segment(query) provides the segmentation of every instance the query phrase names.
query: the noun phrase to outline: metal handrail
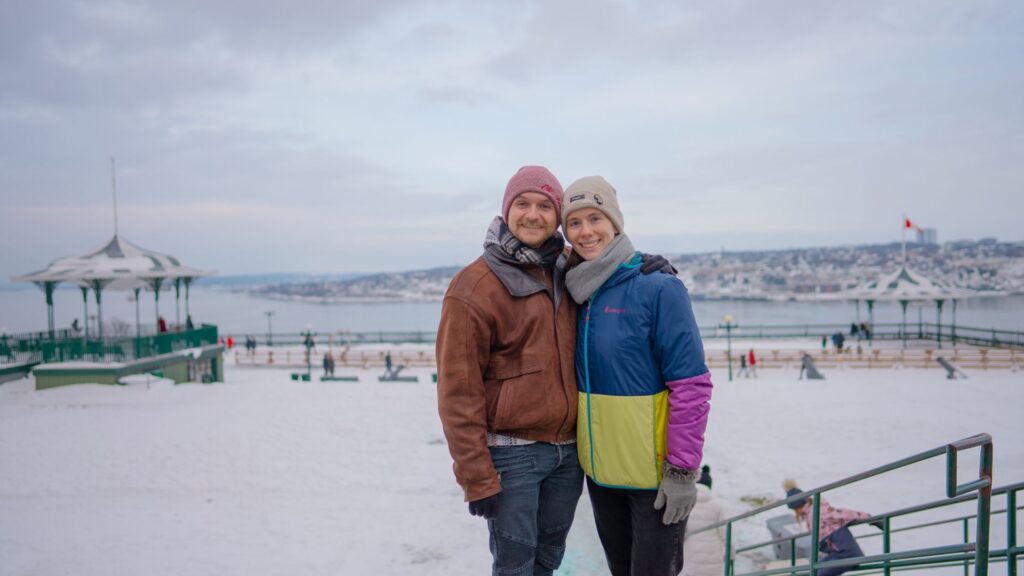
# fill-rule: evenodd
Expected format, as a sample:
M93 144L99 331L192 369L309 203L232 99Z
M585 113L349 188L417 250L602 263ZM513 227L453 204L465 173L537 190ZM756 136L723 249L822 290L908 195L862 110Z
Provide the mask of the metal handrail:
M978 499L977 492L950 499L934 501L926 504L905 508L851 522L848 526L868 524L889 518L908 515L927 510L946 507ZM1015 493L1024 489L1024 481L1020 483L994 488L992 492L992 497L1006 494L1008 502L1006 507L990 511L992 516L1007 514L1011 506L1016 511L1024 510L1024 505L1015 505ZM1016 546L1015 530L1016 518L1012 514L1007 518L1008 526L1008 540L1006 549L989 550L989 559L1003 558L1011 554L1015 557L1020 554L1020 550L1014 553ZM889 534L912 531L918 529L962 522L977 517L972 514L917 524L889 530ZM748 551L796 540L811 535L810 531L806 531L734 549L734 556ZM884 536L883 532L857 535L857 539L869 539Z
M731 547L733 525L739 521L794 502L812 501L812 543L809 564L749 573L744 576L767 576L775 574L794 574L799 571L810 571L810 576L815 576L820 568L832 566L850 566L881 561L887 575L892 568L935 562L937 557L943 561L964 560L972 557L976 576L987 576L989 548L988 542L991 512L993 445L991 435L982 433L922 452L786 498L692 531L690 535L725 526L726 531L725 544L725 576L734 575L734 557L738 552ZM906 508L856 522L883 520L883 554L852 559L818 562L821 493L936 457L946 455L946 488L947 500ZM975 542L897 552L890 551L890 519L895 516L971 500L977 499ZM957 464L959 452L977 447L981 450L978 479L958 484ZM1016 558L1015 514L1007 514L1014 522L1009 527L1007 554ZM1015 509L1015 492L1024 486L1006 487L1008 498L1007 508ZM757 547L790 539L794 540L802 535L795 536L761 544Z
M1024 332L932 323L908 323L905 337L915 340L935 340L937 336L944 340L952 340L992 346L1024 347ZM838 332L846 334L849 324L758 324L754 325L740 325L732 330L731 337L751 339L820 337ZM332 331L316 335L319 341L328 340L341 344L388 343L432 343L436 341L436 331L411 330L364 332ZM38 349L44 341L85 340L94 340L92 333L86 338L83 333L60 329L52 337L45 332L10 335L0 335L0 348ZM275 333L271 336L264 333L240 331L221 331L225 334L256 335L261 346L274 346L300 344L304 341L304 333ZM896 340L904 337L903 326L899 323L877 323L872 326L871 340ZM703 339L726 338L716 325L698 327ZM151 332L156 327L146 325L144 332Z

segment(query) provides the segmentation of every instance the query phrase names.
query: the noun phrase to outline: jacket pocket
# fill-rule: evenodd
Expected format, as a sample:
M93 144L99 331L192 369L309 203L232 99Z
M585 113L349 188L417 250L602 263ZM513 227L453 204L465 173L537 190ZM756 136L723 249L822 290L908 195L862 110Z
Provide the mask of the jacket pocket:
M498 356L491 359L485 371L484 376L485 380L506 380L515 378L527 374L541 371L540 361L533 355L524 354L516 357L506 357Z
M490 388L497 391L496 397L489 404L489 410L493 417L494 429L500 431L520 428L533 418L523 417L530 413L536 413L538 407L533 405L537 399L531 397L530 385L525 378L532 374L540 373L542 369L539 361L534 355L522 355L514 357L493 357L485 370L484 377Z

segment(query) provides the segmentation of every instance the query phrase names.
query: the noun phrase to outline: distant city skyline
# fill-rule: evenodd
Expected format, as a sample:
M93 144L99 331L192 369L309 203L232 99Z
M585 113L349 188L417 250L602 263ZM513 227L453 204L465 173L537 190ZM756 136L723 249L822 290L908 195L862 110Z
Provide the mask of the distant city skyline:
M873 244L899 241L903 215L938 234L937 242L988 237L1022 242L1020 215L1024 210L1024 67L1024 4L1012 0L825 3L798 0L780 5L753 1L727 3L599 1L496 3L452 1L249 3L60 1L10 4L0 25L0 282L102 245L114 234L109 158L116 157L119 230L128 241L225 275L283 272L367 273L468 263L479 254L486 226L498 210L506 179L522 164L546 164L566 186L579 177L599 172L618 188L627 232L645 252L680 253Z

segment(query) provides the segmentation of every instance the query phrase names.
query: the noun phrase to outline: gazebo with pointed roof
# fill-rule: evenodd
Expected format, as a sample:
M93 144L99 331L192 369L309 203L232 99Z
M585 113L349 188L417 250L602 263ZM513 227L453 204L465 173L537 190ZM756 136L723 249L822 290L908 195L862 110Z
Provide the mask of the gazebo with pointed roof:
M936 303L939 346L941 348L941 317L943 306L946 301L953 301L953 312L952 325L955 331L955 317L957 300L982 295L977 291L958 287L950 283L928 278L910 269L904 264L899 269L856 287L846 294L859 303L862 299L868 304L869 322L873 325L873 311L875 302L882 301L899 302L902 310L901 332L905 344L906 338L906 311L909 302L932 302Z
M88 290L94 290L97 309L97 334L102 340L102 293L106 290L126 290L135 292L137 333L139 329L139 292L143 289L153 290L156 308L156 318L159 322L159 296L161 290L174 286L176 301L176 320L180 324L180 288L184 284L185 294L186 318L189 314L189 287L197 277L210 276L215 272L183 265L178 258L140 247L124 239L120 234L115 232L114 236L100 247L81 256L63 257L53 261L45 269L15 277L15 281L33 282L45 292L48 311L48 327L50 338L54 338L53 292L58 284L65 282L77 285L81 288L85 310L85 330L88 335Z

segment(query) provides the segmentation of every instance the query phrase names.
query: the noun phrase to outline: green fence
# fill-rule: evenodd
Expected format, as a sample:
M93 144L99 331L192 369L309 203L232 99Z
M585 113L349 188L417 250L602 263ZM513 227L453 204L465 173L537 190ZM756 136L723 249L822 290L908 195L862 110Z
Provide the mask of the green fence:
M1005 548L989 550L989 539L991 518L993 445L989 434L979 434L798 494L707 526L692 528L689 535L725 526L725 576L738 576L735 571L735 558L739 553L787 542L790 549L790 566L746 573L742 576L764 576L805 573L816 576L818 570L831 567L857 567L858 573L882 572L888 576L892 571L921 569L938 565L956 565L973 566L975 576L987 576L990 559L1003 559L1007 561L1010 576L1017 574L1016 561L1022 550L1016 541L1016 495L1024 487L1023 483L999 489L1007 497L1007 544ZM825 561L819 559L818 551L821 497L823 493L940 456L946 457L946 472L944 480L947 498L873 516L853 524L883 522L883 553L855 558ZM976 513L947 519L941 522L974 522L973 535L965 529L962 541L936 546L906 550L893 550L891 536L896 531L891 528L891 518L906 516L923 511L949 507L968 501L976 501ZM802 501L812 500L812 532L757 543L734 550L731 545L734 527L737 523L781 507L790 514L787 504ZM957 465L960 452L975 448L980 449L978 478L961 483L957 479ZM809 535L811 539L809 564L796 565L796 539ZM917 528L938 524L931 522Z
M922 340L946 343L967 343L984 346L1024 348L1024 332L959 326L939 325L921 322L903 325L898 323L884 323L874 325L871 335L871 340ZM849 335L849 324L739 325L731 327L729 337L736 339L764 339L817 338L843 332L847 344L860 342L867 346L867 339ZM433 343L436 339L436 331L381 331L377 332L335 332L314 334L317 344L331 343L336 345L386 343ZM258 339L259 345L286 346L303 345L305 333L276 333L271 335L260 335ZM699 328L703 339L726 339L727 333L723 326L704 326ZM244 335L241 340L236 340L235 345L244 344Z
M22 362L32 353L47 350L46 361L87 358L136 358L188 347L198 338L203 343L216 343L217 327L205 325L197 330L150 335L138 338L128 337L106 338L102 341L84 338L66 331L58 332L56 340L50 340L46 333L0 336L0 364ZM913 340L934 342L938 344L967 343L980 346L1024 348L1024 332L918 322L905 325L894 323L875 324L871 336L872 340ZM735 339L762 339L819 338L839 332L845 334L847 344L860 342L867 346L867 339L849 336L849 324L741 325L732 327L728 336ZM436 341L436 331L379 331L375 332L333 332L314 335L317 344L343 345L412 343L431 344ZM281 333L270 335L259 335L260 346L290 346L303 345L305 333ZM700 326L701 338L708 340L727 338L727 333L721 326ZM244 345L244 336L239 336L234 345Z

